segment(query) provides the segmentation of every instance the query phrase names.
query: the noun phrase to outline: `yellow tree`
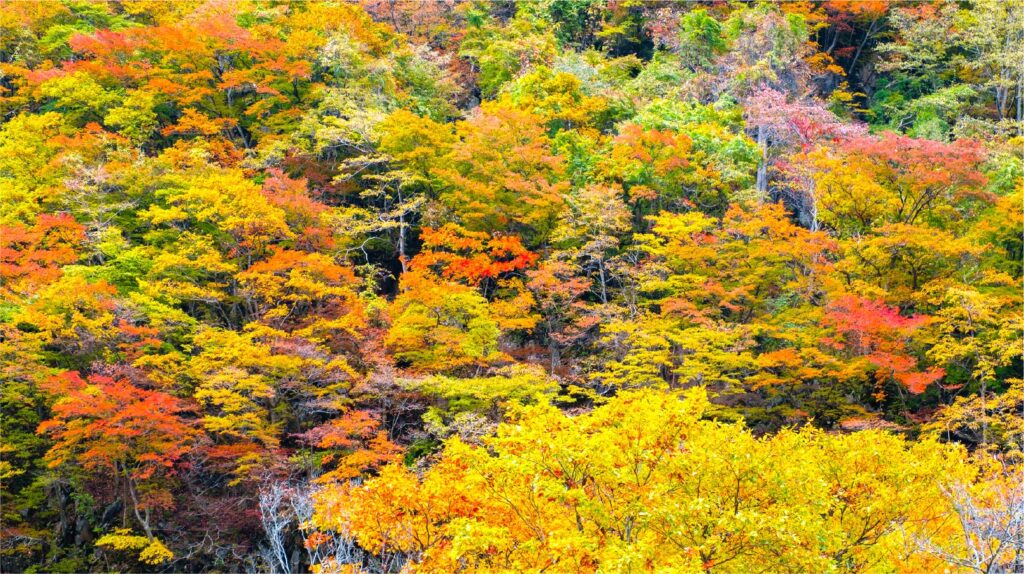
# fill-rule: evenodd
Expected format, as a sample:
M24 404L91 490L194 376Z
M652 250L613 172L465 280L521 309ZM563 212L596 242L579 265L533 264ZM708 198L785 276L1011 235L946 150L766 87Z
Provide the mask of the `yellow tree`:
M531 113L506 108L496 104L485 104L478 113L457 126L458 141L443 165L434 171L447 187L441 194L441 201L452 209L460 222L470 231L510 231L523 237L528 245L540 244L553 229L563 203L562 194L568 190L562 159L552 151L542 118Z
M884 432L867 431L852 435L832 435L810 429L757 438L742 426L703 419L709 406L705 391L696 388L683 396L657 391L626 391L592 412L572 418L549 404L516 407L494 437L477 447L450 438L438 462L420 476L401 466L390 466L367 482L321 491L312 523L319 528L349 532L362 548L390 564L407 557L406 569L416 572L466 571L471 572L516 571L583 572L666 569L679 572L809 571L824 572L889 571L907 566L916 571L942 569L942 560L917 546L918 537L943 535L942 542L959 551L956 512L941 485L973 481L977 472L962 449L929 441L910 443Z
M397 360L416 371L444 372L467 367L485 365L502 359L505 355L498 350L499 324L487 300L474 289L451 281L445 281L427 272L409 272L402 276L401 291L392 304L390 311L392 321L384 342Z

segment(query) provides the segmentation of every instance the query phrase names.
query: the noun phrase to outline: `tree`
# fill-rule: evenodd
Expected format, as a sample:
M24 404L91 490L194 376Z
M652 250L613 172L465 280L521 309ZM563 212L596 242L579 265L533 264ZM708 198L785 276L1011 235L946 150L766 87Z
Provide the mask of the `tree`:
M1024 494L1021 489L1022 479L1019 468L1005 466L997 459L983 460L986 480L977 483L957 482L945 487L942 491L954 508L961 528L956 533L960 548L952 547L947 543L926 537L918 542L921 548L940 557L946 562L972 572L1010 573L1024 565L1021 559L1024 548L1022 537L1024 533L1019 516L1024 506Z
M492 363L505 357L498 349L499 326L487 301L473 289L456 283L439 280L426 273L409 272L403 276L402 290L391 306L392 322L385 341L395 358L417 371L444 372Z
M524 238L527 247L542 244L552 229L563 204L562 194L568 189L562 159L551 151L550 144L540 117L530 113L512 110L495 105L487 105L475 116L457 126L458 142L446 161L447 167L435 169L435 173L446 186L440 197L442 202L453 210L458 221L469 231L509 231Z
M287 380L300 378L303 361L301 357L275 353L270 345L255 332L241 333L218 329L207 329L196 334L195 343L200 351L189 362L189 375L196 383L194 397L203 407L202 424L210 434L229 443L254 443L270 451L279 445L282 422L278 407Z
M188 408L181 401L165 393L138 388L128 383L93 374L84 380L77 372L68 372L50 380L46 388L56 398L52 418L40 424L38 432L49 435L55 443L46 456L50 468L74 465L87 472L115 478L116 488L131 506L135 518L145 533L145 546L140 543L121 544L112 538L100 539L98 545L110 544L120 548L142 549L139 560L152 564L164 562L172 556L156 537L154 520L157 512L173 509L174 501L167 484L175 477L177 466L192 447L198 433L182 416Z
M474 286L481 286L483 282L494 283L516 271L520 271L533 265L538 256L524 247L518 237L496 233L472 232L453 224L448 224L439 229L423 228L421 234L423 250L412 259L410 266L413 270L429 270L446 279L465 283ZM487 284L482 289L487 292Z
M978 0L966 8L949 1L919 6L906 6L892 11L893 41L881 44L878 51L887 58L879 67L884 71L893 72L893 77L875 93L873 110L881 121L901 131L909 127L917 134L934 139L947 139L954 128L976 119L1006 120L1014 117L1019 127L1024 107L1021 98L1024 75L1015 63L1020 59L1020 23L1024 13L1016 4ZM983 106L970 106L979 101Z
M531 15L527 9L517 10L516 16L503 27L478 9L467 12L467 29L460 43L459 54L472 60L475 64L478 85L482 95L487 98L493 98L500 91L504 84L513 78L527 63L544 63L555 56L556 44L551 33L545 33L544 23Z
M938 418L947 422L961 418L963 411L968 405L980 411L978 418L971 426L981 436L973 435L965 438L983 445L991 441L988 409L993 408L998 414L1000 399L995 399L989 406L991 386L1010 386L1012 391L1016 377L1010 374L1021 359L1021 351L1017 343L1023 328L1018 314L1004 310L1002 305L1019 306L1019 300L1016 296L1002 297L961 286L954 286L944 289L935 289L932 301L940 306L935 315L935 328L937 339L928 350L929 359L945 367L956 377L949 383L965 387L969 391L978 393L969 400L958 400L956 405ZM1015 423L1011 420L1005 429L1012 434ZM1013 405L1013 393L1003 399ZM1000 424L991 433L1005 432Z
M1001 394L992 393L956 397L954 403L946 406L937 416L924 427L926 431L948 441L954 439L1005 453L1010 460L1016 460L1024 455L1024 417L1019 416L1024 408L1024 379L1011 379L1007 381L1010 388Z
M692 140L684 133L644 129L637 125L626 125L613 141L604 171L618 175L639 219L654 211L665 209L680 211L683 206L696 205L710 212L723 201L721 188L716 185L714 175L692 163Z
M413 227L428 198L436 197L438 182L433 170L442 166L443 159L451 152L455 137L451 129L426 117L421 117L404 110L397 110L384 119L377 127L381 135L378 150L382 157L355 158L349 162L354 165L363 164L360 169L385 160L394 165L382 174L363 176L367 181L376 184L376 189L372 188L363 192L364 196L380 199L382 204L380 209L387 214L381 217L384 228L397 228L397 254L404 273L409 257L410 231Z
M958 271L967 270L982 255L975 244L941 230L937 230L921 225L897 224L884 224L875 230L877 234L851 239L842 245L846 258L837 264L837 269L846 274L849 280L871 284L882 288L896 300L910 301L921 288L936 280L957 276ZM969 279L966 273L960 276Z
M887 215L891 222L911 224L926 218L936 210L949 206L964 213L972 204L972 200L984 203L991 199L980 189L986 182L986 178L976 169L983 155L978 143L971 140L961 140L948 144L896 135L888 132L879 138L866 137L851 139L846 147L851 155L864 155L871 174L891 195L891 210Z
M626 392L589 414L571 418L547 404L518 407L485 446L474 447L450 438L440 460L420 478L403 466L388 466L367 483L322 491L312 521L320 529L351 532L360 546L388 565L408 556L406 567L416 572L461 567L476 571L547 568L557 571L594 571L605 568L671 566L685 572L743 572L751 568L856 570L867 565L937 565L937 558L920 551L903 554L904 545L954 519L955 512L939 485L972 478L974 469L964 461L963 451L930 443L913 444L879 431L852 436L830 435L817 431L786 432L760 441L740 426L699 419L708 407L705 392L696 389L683 397L661 392ZM784 553L776 552L783 540L800 540Z
M884 384L891 378L897 381L913 394L920 394L932 383L941 378L946 373L942 368L918 369L916 359L909 351L907 344L911 334L931 320L923 316L902 317L898 308L891 308L881 303L849 295L834 300L824 318L826 323L836 330L838 337L825 343L853 360L847 367L851 375L865 367L874 372L876 397L881 398L885 396Z
M749 96L744 107L747 127L755 132L757 144L761 150L761 160L758 166L756 185L759 200L767 199L768 192L769 169L774 167L786 150L805 149L819 142L846 138L864 134L861 126L845 124L822 104L816 101L799 98L789 101L785 93L771 88L761 88ZM810 227L816 231L818 210L815 193L811 190L810 195L811 205L806 208L810 213Z
M249 304L252 315L275 327L292 328L300 335L322 336L332 330L341 331L351 337L356 337L364 323L362 304L353 288L358 281L349 267L337 264L333 259L322 254L282 249L276 251L267 259L256 263L236 276Z
M716 57L727 51L728 47L721 23L713 17L703 7L689 11L680 18L679 44L678 49L683 56L685 64L693 71L710 69Z
M600 321L600 317L590 311L590 306L582 297L592 289L592 282L588 279L580 276L574 266L558 261L542 264L537 269L526 272L529 279L526 285L534 295L540 315L537 325L538 331L548 339L551 372L561 366L561 355L564 348L587 339Z
M320 475L316 480L320 483L338 483L357 478L364 474L396 461L401 449L388 439L387 433L382 430L379 418L364 410L349 410L338 417L324 424L311 429L300 436L302 442L326 452L318 461L321 466L333 465L331 470Z
M0 198L4 206L3 224L25 223L32 222L37 214L53 201L50 185L55 183L51 162L58 154L57 149L49 143L59 135L59 131L65 120L61 114L54 112L43 114L21 114L6 122L0 130L0 178L3 182Z
M781 296L784 291L808 301L814 300L821 288L820 273L828 262L826 258L835 248L834 242L821 232L811 232L796 225L786 217L786 210L781 203L747 210L734 204L720 221L695 212L684 214L662 213L652 218L653 234L636 237L644 252L650 255L651 277L644 290L653 294L650 302L660 305L663 312L669 307L695 318L724 316L742 323L762 314L772 298Z
M8 226L0 226L0 277L4 278L5 285L0 294L6 300L34 293L40 286L53 281L61 275L61 266L73 263L78 260L77 249L85 239L84 228L69 216L40 214L31 228L19 223Z
M888 223L915 225L926 224L957 232L956 218L948 217L955 213L961 218L974 218L996 199L984 188L988 180L979 168L984 155L978 143L971 140L961 140L948 144L886 133L882 137L848 134L832 143L796 156L786 170L798 195L808 198L815 220L843 237L868 232Z
M553 129L567 129L605 125L612 111L606 98L589 93L578 76L565 72L556 72L545 66L538 66L530 73L522 76L510 85L503 100L513 107L536 114L544 118Z
M535 366L517 365L495 369L492 375L482 377L460 378L437 375L406 381L407 386L425 394L446 401L446 411L451 412L479 412L489 415L495 415L500 407L529 402L544 396L551 396L559 390L555 381Z

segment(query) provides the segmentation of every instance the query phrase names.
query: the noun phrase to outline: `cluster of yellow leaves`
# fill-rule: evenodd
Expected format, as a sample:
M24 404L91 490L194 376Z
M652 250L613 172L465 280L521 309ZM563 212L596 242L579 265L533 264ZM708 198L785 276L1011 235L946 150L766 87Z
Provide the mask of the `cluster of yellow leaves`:
M256 185L244 177L240 171L228 170L199 170L189 173L170 175L164 178L156 195L162 200L162 205L153 205L139 215L153 225L175 225L181 227L191 224L200 226L211 225L231 235L247 251L263 252L271 241L284 239L292 236L281 210L272 205L260 192Z
M917 536L946 536L955 541L956 519L940 485L971 481L976 473L962 449L927 440L912 444L884 432L868 431L852 435L832 435L808 428L758 439L740 425L701 420L709 405L705 391L697 389L680 396L660 391L623 392L603 407L574 418L548 404L516 407L497 433L478 447L450 438L439 462L420 477L398 464L384 468L379 476L362 484L323 490L312 522L319 529L349 532L362 547L378 555L401 553L411 557L410 572L546 571L551 572L644 571L706 572L793 571L816 572L880 570L925 571L940 568L938 560L916 550Z
M647 312L636 316L609 322L601 326L602 344L612 355L592 379L608 387L662 386L667 383L738 384L748 373L755 360L751 351L759 327L749 324L767 312L775 299L785 293L794 295L793 301L812 301L820 291L820 271L827 263L826 255L836 247L828 237L793 225L781 205L765 205L755 209L730 208L722 218L714 218L696 211L687 213L661 213L650 218L654 226L650 233L634 235L640 250L648 256L641 270L632 274L640 283L640 293Z
M466 228L472 231L506 230L519 233L528 245L545 237L554 226L563 202L562 196L569 188L568 182L562 180L564 176L564 161L551 150L550 142L540 118L533 114L485 104L479 113L456 126L458 141L442 166L434 171L447 187L440 200L452 209Z
M315 319L302 329L297 330L295 334L316 337L332 330L342 331L354 336L363 325L362 307L352 286L356 284L356 279L350 268L338 264L330 257L323 254L278 249L269 259L257 263L238 275L241 284L268 323L279 324L307 313L314 315ZM340 316L334 317L332 311L342 310Z
M392 304L392 325L385 342L398 360L408 363L413 370L446 371L468 366L488 364L505 357L497 348L500 331L498 322L486 299L474 289L454 282L439 280L429 273L405 273L402 278L402 291Z
M530 365L512 365L497 369L493 376L462 378L456 378L439 375L408 381L405 386L428 395L444 398L454 407L494 406L512 401L517 402L524 402L535 397L554 394L558 389L557 383L545 373L541 367Z
M925 426L925 431L941 438L951 439L955 438L969 441L1002 451L1008 459L1019 462L1024 461L1024 392L1024 379L1010 379L1010 389L998 395L988 393L957 398L955 402L941 410L935 418Z
M173 559L174 555L160 540L155 538L151 540L144 536L132 534L130 529L120 528L97 539L96 545L102 547L108 547L121 551L139 551L138 560L144 564L155 566Z
M208 431L226 439L254 441L269 447L276 447L282 421L267 418L266 413L278 403L279 393L288 390L299 390L328 398L339 396L357 375L343 358L312 353L307 357L277 352L270 342L284 333L266 329L253 328L244 333L210 328L197 334L195 344L201 350L190 362L188 375L198 383L193 397L206 409L203 424ZM311 376L313 371L328 384L313 389L305 388L316 383Z
M585 93L580 79L573 74L554 71L544 66L539 66L530 73L518 79L508 94L504 95L504 100L516 107L540 115L553 125L558 125L566 127L585 126L590 127L602 114L607 113L610 104L606 98Z

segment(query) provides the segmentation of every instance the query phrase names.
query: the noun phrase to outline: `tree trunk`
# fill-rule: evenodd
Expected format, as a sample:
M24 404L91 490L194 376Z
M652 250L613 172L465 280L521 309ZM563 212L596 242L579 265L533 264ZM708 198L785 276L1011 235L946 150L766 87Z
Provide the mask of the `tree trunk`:
M550 371L553 375L555 371L560 365L560 354L557 342L551 339L549 344L550 362Z
M758 196L758 204L763 203L767 193L767 163L768 159L767 136L767 132L764 127L759 125L757 129L757 142L762 153L762 157L757 169L756 182L756 189Z
M868 29L865 33L863 40L861 41L851 62L848 74L852 74L855 66L867 42L874 32L875 26L879 19L874 19L870 24Z
M143 528L149 541L153 541L154 538L150 524L148 508L144 511L140 509L140 506L133 482L132 478L127 478L128 491L132 500L134 513L138 521Z
M607 284L604 264L603 259L599 259L599 267L601 290L601 299L603 304L608 304L607 289Z
M407 270L406 265L406 252L407 232L404 214L406 212L402 211L399 216L399 238L398 245L399 257L402 273L405 274Z
M1018 135L1024 135L1024 102L1022 102L1022 83L1018 81L1016 92L1017 121L1018 123Z

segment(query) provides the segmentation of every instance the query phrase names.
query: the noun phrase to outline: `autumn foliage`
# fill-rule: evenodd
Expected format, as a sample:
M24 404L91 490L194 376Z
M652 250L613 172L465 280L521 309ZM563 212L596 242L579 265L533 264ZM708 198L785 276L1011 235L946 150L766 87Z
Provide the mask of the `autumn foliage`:
M0 572L77 572L1018 572L1022 564L1024 184L1024 9L1019 2L992 0L853 1L393 0L267 2L262 0L42 0L4 3L0 29Z

